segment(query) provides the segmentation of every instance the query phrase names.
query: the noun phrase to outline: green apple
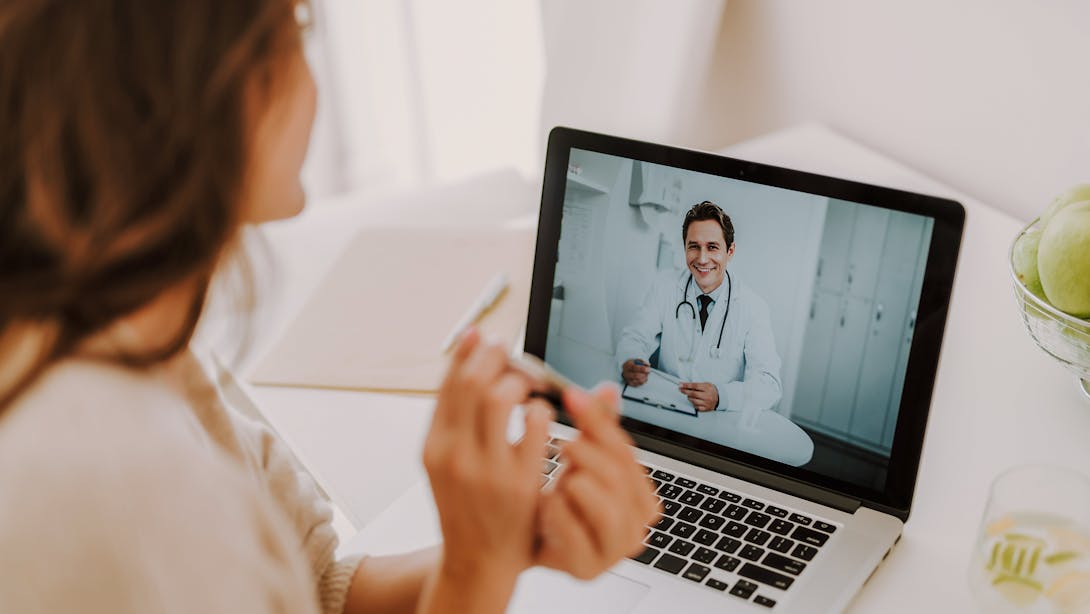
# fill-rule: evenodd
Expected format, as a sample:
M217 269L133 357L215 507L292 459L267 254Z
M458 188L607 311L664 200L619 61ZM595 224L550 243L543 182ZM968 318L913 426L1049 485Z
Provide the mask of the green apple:
M1040 227L1044 228L1055 214L1061 210L1072 204L1085 201L1090 201L1090 184L1079 184L1072 187L1062 194L1054 199L1045 210L1040 217Z
M1045 298L1038 271L1038 250L1042 232L1041 225L1036 225L1028 230L1018 238L1013 248L1012 265L1018 278L1027 289L1040 298Z
M1071 315L1082 318L1090 317L1090 201L1069 204L1056 213L1045 228L1040 239L1038 251L1038 269L1045 294L1053 306Z

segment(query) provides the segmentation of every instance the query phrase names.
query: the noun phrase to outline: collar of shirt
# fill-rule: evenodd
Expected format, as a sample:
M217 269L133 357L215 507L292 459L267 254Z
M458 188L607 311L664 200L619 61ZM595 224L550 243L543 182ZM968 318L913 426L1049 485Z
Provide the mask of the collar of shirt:
M720 298L726 290L729 282L725 274L722 283L708 295L712 298L712 302L708 305L709 313L716 307ZM699 311L699 304L696 297L704 293L699 288L694 279L693 283L691 284L686 299L690 301Z

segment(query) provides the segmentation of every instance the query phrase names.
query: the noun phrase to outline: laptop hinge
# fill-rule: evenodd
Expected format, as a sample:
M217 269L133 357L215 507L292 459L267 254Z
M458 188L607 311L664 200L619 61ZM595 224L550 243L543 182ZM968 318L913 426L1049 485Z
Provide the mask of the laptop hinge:
M848 513L854 513L862 505L860 500L797 480L774 474L742 463L713 456L630 431L629 433L640 448L713 471L770 488Z

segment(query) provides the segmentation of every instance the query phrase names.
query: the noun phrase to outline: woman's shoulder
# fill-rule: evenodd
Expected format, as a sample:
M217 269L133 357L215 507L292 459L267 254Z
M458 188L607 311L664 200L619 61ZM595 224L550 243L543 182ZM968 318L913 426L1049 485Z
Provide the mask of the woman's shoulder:
M292 533L279 516L269 513L266 497L242 472L192 435L183 402L163 386L135 371L93 363L70 363L50 369L0 417L0 567L26 570L17 577L0 578L0 592L27 600L30 612L82 605L80 601L54 601L66 595L108 599L84 611L200 611L237 602L240 611L254 611L235 596L251 590L268 597L271 591L307 597L312 596L305 561L295 552ZM282 588L265 583L274 576ZM180 605L162 607L174 599Z
M191 414L182 399L161 382L141 371L89 360L67 360L52 366L45 371L9 406L0 410L0 455L13 452L39 455L62 456L108 445L133 444L151 439L200 445L193 435ZM30 441L36 442L32 447L24 444Z

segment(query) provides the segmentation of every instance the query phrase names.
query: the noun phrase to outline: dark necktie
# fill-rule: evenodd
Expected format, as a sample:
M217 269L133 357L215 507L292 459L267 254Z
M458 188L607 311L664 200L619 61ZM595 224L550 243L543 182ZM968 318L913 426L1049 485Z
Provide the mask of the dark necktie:
M709 304L712 302L712 298L707 295L699 295L697 298L700 305L699 318L700 316L701 330L703 331L709 315L708 308Z

